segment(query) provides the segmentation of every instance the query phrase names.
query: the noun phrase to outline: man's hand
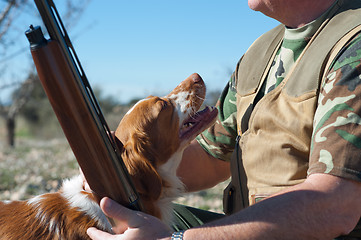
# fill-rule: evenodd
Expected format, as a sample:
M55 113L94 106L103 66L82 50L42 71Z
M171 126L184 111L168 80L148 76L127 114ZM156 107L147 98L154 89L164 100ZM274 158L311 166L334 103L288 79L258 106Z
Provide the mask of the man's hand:
M109 198L102 198L100 205L104 213L115 221L116 225L112 230L117 235L113 235L102 231L95 228L89 228L87 232L91 239L96 240L106 240L110 239L119 240L132 240L141 239L148 240L164 239L162 240L170 239L171 229L158 219L154 217L141 212L131 210L120 205L114 201Z

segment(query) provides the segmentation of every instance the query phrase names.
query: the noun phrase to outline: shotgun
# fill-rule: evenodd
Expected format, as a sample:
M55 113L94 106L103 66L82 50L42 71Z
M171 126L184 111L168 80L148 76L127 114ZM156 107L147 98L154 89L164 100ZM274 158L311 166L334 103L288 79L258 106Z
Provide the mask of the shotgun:
M126 207L136 210L142 210L139 198L127 170L121 157L118 145L122 145L118 140L113 138L103 115L100 107L89 83L54 3L52 0L35 0L35 3L45 25L50 38L46 40L40 27L31 26L25 33L30 43L30 48L39 78L71 148L84 175L90 187L94 192L98 201L106 195Z

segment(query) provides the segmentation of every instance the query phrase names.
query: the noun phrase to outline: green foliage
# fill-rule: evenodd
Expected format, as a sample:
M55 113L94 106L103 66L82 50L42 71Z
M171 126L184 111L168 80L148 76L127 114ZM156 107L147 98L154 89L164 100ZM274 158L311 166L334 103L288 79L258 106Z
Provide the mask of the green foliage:
M21 116L22 116L31 124L38 124L43 125L51 119L55 117L47 97L44 91L38 78L36 77L34 81L34 86L29 100L20 111Z
M140 99L141 98L134 98L130 100L127 104L127 106L132 106L136 104Z
M15 175L15 173L14 172L9 170L10 169L0 169L0 191L1 191L14 188L16 186L16 182L14 177Z
M113 111L114 108L119 105L118 101L113 96L109 95L104 95L102 91L99 87L95 87L93 90L94 94L96 97L103 113L105 115Z
M17 128L16 133L16 137L28 138L32 136L32 134L29 128L27 127L22 127L25 125L21 124L20 123L20 127Z
M32 136L45 139L50 139L56 137L63 137L63 133L59 123L55 114L53 110L37 75L34 75L34 86L30 96L29 100L20 111L20 116L24 119L24 123L20 126L18 124L16 135L19 136ZM107 96L103 94L100 88L94 88L94 93L102 110L102 111L105 116L113 114L115 108L119 105L116 99L111 96ZM117 121L116 125L120 120L119 116L116 121Z

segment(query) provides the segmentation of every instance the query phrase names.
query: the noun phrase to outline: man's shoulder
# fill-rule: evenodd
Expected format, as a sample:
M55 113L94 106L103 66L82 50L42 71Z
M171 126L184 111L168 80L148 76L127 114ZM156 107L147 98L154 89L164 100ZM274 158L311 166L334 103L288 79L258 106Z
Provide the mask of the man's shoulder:
M361 32L360 32L354 36L345 46L341 51L334 62L333 69L335 71L347 65L352 69L357 66L360 62L361 58Z

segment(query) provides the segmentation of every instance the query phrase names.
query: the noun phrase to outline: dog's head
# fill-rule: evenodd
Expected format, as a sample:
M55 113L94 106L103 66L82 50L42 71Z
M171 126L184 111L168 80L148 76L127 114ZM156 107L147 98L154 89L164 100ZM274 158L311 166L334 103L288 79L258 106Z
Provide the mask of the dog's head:
M151 96L136 103L133 108L129 110L120 123L114 135L124 144L122 156L129 172L132 177L136 187L142 198L143 203L148 200L156 200L161 196L162 186L169 185L169 181L159 174L159 169L166 164L173 167L169 170L175 173L184 149L198 134L208 127L214 122L217 115L217 108L207 107L203 111L197 112L202 104L205 97L206 90L204 82L198 74L193 74L176 87L171 93L164 97L159 97ZM167 163L176 159L178 160L174 163ZM179 155L175 159L173 155ZM158 215L156 212L151 214Z

